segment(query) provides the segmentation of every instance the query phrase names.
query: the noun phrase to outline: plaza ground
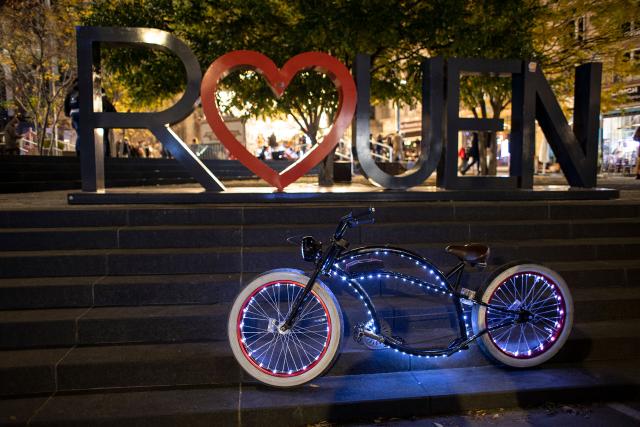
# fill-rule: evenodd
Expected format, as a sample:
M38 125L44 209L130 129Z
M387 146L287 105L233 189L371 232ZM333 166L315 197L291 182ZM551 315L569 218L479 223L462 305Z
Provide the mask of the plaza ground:
M622 402L583 404L566 404L550 402L543 406L525 409L517 408L505 408L469 411L463 414L438 417L416 417L408 419L389 418L380 418L366 422L344 424L349 427L463 427L467 426L488 427L523 427L527 426L538 427L634 427L640 425L640 401ZM332 423L325 422L312 425L314 427L330 427Z

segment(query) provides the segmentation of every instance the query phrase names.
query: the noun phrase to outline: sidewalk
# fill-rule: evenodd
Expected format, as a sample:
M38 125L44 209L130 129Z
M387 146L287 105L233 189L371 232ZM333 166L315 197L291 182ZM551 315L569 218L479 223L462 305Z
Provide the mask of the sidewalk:
M598 427L605 426L630 427L640 425L640 402L611 402L613 403L575 404L547 403L545 406L526 409L516 408L505 408L469 411L464 414L437 417L402 419L396 418L387 419L379 418L366 423L345 424L345 427L418 427L488 426L497 427L527 426L564 427ZM311 427L330 427L331 423L319 423Z

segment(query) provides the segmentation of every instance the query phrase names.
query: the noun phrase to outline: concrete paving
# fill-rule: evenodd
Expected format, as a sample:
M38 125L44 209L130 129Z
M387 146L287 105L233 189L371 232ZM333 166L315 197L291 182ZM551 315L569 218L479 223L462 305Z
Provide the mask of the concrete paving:
M345 427L440 427L485 426L500 427L523 426L552 427L603 427L607 426L626 427L634 427L640 425L640 412L636 408L640 406L640 402L612 402L610 403L598 403L582 405L555 403L548 403L544 406L526 409L518 408L502 408L487 410L475 410L462 414L439 417L415 417L407 419L393 418L388 419L378 418L369 422L344 424ZM312 427L332 427L329 422L313 424Z
M516 425L519 420L532 420L531 425L561 425L542 423L551 413L566 426L591 425L638 425L635 417L637 406L609 406L602 411L588 411L574 404L608 398L614 403L626 398L637 399L639 373L633 371L634 362L620 362L616 364L600 362L577 367L547 366L533 370L511 371L496 367L466 368L417 373L402 372L374 375L356 375L320 378L305 386L291 390L275 390L259 386L209 387L166 389L144 389L110 393L106 390L85 394L55 394L45 402L35 397L1 400L0 405L0 425L27 425L138 426L144 425L165 426L185 425L196 426L297 426L304 425L329 426L329 422L340 423L359 421L361 426L384 425L422 425L439 427L433 420L442 426L473 425L475 421L487 421L485 425ZM547 405L536 412L508 411L500 408L532 407L537 405ZM587 414L598 423L586 425ZM411 421L415 417L438 416ZM465 414L450 419L449 414Z

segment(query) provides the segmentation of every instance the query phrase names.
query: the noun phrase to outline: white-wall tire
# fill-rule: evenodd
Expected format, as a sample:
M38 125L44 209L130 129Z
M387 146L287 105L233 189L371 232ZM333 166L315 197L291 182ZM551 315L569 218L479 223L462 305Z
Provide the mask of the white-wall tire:
M294 297L293 292L300 292L310 279L298 270L279 269L270 271L261 275L248 284L239 294L235 300L229 315L228 326L228 338L234 356L245 372L260 382L271 386L284 388L300 386L323 374L332 364L338 354L344 326L340 307L335 297L326 285L317 280L311 292L307 310L299 323L295 324L288 334L281 334L268 325L282 320L284 308ZM263 354L266 348L274 348L271 356ZM268 300L279 301L277 305L269 305ZM278 355L274 355L276 350L280 350Z
M568 338L573 324L573 300L567 284L557 272L536 264L519 264L508 268L496 275L483 292L482 301L487 304L497 304L506 307L510 302L513 309L521 305L539 313L531 321L501 328L483 335L477 340L484 352L497 362L513 367L524 368L535 366L544 363L557 354ZM472 319L474 333L484 330L488 324L497 325L506 315L475 303L473 308Z

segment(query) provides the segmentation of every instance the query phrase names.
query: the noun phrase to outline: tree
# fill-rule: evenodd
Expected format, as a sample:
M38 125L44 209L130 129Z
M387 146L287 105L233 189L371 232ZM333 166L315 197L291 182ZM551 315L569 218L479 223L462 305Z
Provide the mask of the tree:
M2 74L3 84L11 89L14 97L8 106L25 112L33 123L37 134L37 141L41 154L44 150L47 129L52 128L54 142L58 122L62 111L64 98L75 77L75 36L72 25L60 24L78 22L81 0L56 1L52 6L49 1L33 0L20 1L12 0L5 3L0 10L0 37L3 41L0 52L0 62L11 72Z
M533 37L532 30L535 24L535 18L541 10L538 0L478 0L468 2L462 13L462 23L459 28L464 33L453 37L454 42L434 53L448 57L475 57L497 59L532 59L537 56L533 46ZM472 112L475 118L499 118L511 102L511 80L493 75L461 77L460 94L461 104ZM480 175L495 175L497 171L497 146L495 133L482 132L479 136ZM491 151L487 164L487 149Z
M624 77L638 73L637 63L624 60L625 49L621 45L627 37L624 26L633 20L640 21L640 2L636 0L562 0L550 3L548 7L539 8L532 31L537 60L542 66L546 75L559 98L565 100L565 107L572 107L574 72L574 67L587 62L596 61L603 62L603 77L602 104L604 110L614 109L626 100L615 95L622 88Z
M145 26L159 28L172 32L191 46L204 70L216 57L233 50L244 49L255 50L267 55L279 66L292 56L307 51L319 50L331 54L350 68L357 53L370 53L372 57L372 94L378 100L392 99L407 103L415 102L420 87L419 62L425 46L435 48L451 43L445 32L456 25L457 15L450 12L461 4L461 0L414 1L358 0L309 1L261 0L170 1L118 0L96 2L86 23L96 25ZM235 96L220 106L223 111L235 111L247 117L281 114L291 115L312 142L317 142L322 116L332 122L337 106L337 93L329 79L310 72L300 73L287 90L284 97L276 103L271 92L262 79L253 72L231 74L222 83ZM180 75L176 65L160 53L123 49L106 53L105 66L132 88L142 101L172 96L183 89L175 77ZM325 159L320 178L320 184L332 184L332 155Z

